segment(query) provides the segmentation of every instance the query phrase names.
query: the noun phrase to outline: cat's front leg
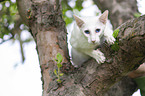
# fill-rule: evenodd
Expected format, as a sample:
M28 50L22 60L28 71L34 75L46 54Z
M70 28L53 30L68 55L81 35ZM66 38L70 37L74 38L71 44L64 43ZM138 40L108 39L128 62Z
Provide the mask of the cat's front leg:
M96 60L98 63L99 64L104 63L106 58L105 57L103 53L98 49L97 50L93 50L93 55L95 56L93 56Z
M108 29L105 29L104 35L105 39L107 42L107 43L111 45L112 44L114 44L115 39L112 34L113 34L113 31L111 29L107 28Z
M115 38L112 36L106 36L106 39L107 43L111 45L114 44Z
M87 54L92 57L96 60L98 64L104 63L106 58L105 57L103 53L98 49L96 50L94 50L86 52L86 54Z
M72 48L71 51L72 65L73 63L74 67L79 67L86 61L90 58L89 56L81 52L74 48Z

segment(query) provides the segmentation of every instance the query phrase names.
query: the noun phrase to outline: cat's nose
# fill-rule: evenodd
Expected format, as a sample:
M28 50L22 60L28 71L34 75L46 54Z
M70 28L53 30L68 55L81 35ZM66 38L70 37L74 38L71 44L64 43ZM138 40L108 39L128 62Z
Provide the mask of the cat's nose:
M92 41L92 43L95 43L95 41Z

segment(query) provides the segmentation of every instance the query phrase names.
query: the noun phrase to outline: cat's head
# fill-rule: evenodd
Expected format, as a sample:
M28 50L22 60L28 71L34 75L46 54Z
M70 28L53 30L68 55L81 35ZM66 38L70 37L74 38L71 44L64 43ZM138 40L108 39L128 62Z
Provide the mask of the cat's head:
M99 18L98 16L92 17L79 17L74 15L74 17L76 21L77 26L79 27L81 31L84 35L86 37L87 37L89 43L95 44L99 44L100 42L101 37L103 36L106 24L108 17L108 10L106 10Z

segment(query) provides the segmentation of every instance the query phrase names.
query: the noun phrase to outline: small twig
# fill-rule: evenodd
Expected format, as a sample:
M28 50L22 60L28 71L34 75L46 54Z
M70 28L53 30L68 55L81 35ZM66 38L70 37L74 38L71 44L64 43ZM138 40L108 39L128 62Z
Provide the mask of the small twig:
M14 38L12 35L10 38L6 40L2 40L0 43L0 44L4 44L3 43L10 40Z

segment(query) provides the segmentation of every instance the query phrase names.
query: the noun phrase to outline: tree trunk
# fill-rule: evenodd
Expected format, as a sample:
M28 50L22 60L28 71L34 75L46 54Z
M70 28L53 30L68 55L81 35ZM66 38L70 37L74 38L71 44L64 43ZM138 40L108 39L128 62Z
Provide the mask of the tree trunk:
M109 18L114 28L116 28L120 25L128 20L133 18L135 13L138 13L137 1L135 0L93 0L98 7L99 7L101 11L109 10ZM129 96L133 94L136 89L136 85L134 81L131 79L127 77L124 77L122 80L117 83L107 92L105 96Z
M19 10L31 8L31 17L28 21L29 28L32 30L32 34L36 42L38 52L39 56L41 71L42 71L43 91L43 96L99 96L103 96L105 92L109 89L111 85L120 80L125 75L130 71L136 68L142 63L144 59L145 47L144 45L145 41L145 37L144 26L145 16L129 21L122 25L119 29L120 29L118 37L117 37L120 48L116 51L112 50L109 45L106 44L100 49L104 52L107 59L105 63L99 66L97 65L96 61L92 59L87 62L83 64L83 66L78 69L74 69L70 64L67 51L66 34L65 24L62 18L61 10L61 6L59 0L32 0L25 2L27 0L18 0ZM54 69L56 69L56 62L53 60L58 52L62 54L64 59L63 60L63 65L62 72L68 73L61 76L62 83L60 84L57 83L57 79L53 72ZM31 6L21 6L24 2L29 4L31 1ZM19 13L21 14L27 13L27 11L24 11ZM23 20L26 20L26 17L23 17ZM74 71L74 74L69 72Z
M41 69L43 85L43 96L48 96L49 93L48 90L50 88L49 83L53 81L55 79L51 76L55 74L53 74L54 69L56 69L56 63L54 60L58 52L62 54L63 56L63 64L68 63L69 63L67 59L69 59L69 57L67 51L68 51L67 46L66 40L67 38L67 34L65 26L65 22L63 21L62 16L60 1L58 0L59 1L49 0L51 1L45 0L18 0L17 3L19 12L25 23L28 25L32 32L33 38L35 39L37 47L37 51L39 56L39 60ZM32 12L29 12L30 11Z

